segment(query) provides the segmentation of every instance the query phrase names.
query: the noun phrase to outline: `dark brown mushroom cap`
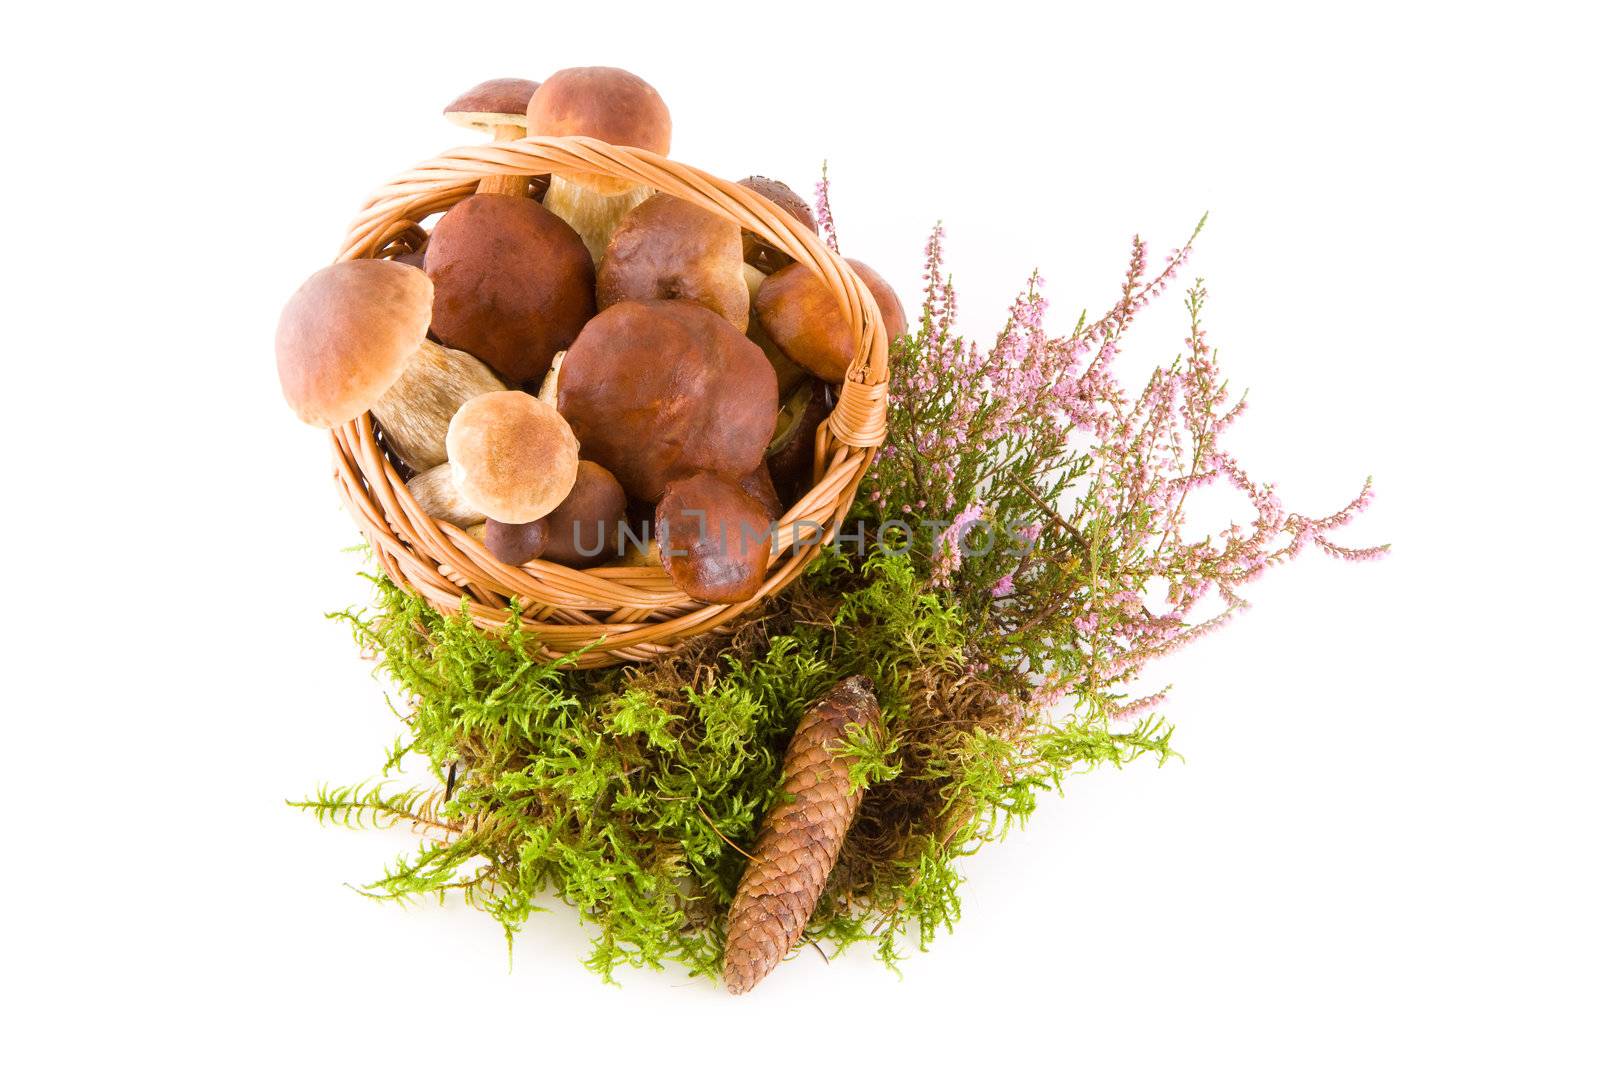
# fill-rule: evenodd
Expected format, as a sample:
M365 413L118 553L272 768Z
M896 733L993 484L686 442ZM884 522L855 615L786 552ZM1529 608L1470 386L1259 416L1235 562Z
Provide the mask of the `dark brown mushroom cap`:
M816 432L833 408L833 399L827 386L819 380L807 379L786 400L778 429L767 451L767 467L779 499L785 504L791 504L812 486Z
M496 559L511 566L519 566L544 555L548 548L550 532L550 520L548 516L526 523L504 523L489 517L483 525L483 544Z
M529 394L511 389L481 394L466 402L451 419L446 444L453 480L464 502L485 516L506 523L527 523L548 515L566 498L576 480L579 445L566 421L551 406Z
M764 462L735 480L743 491L759 504L770 522L780 516L783 510L768 465Z
M483 82L462 94L444 109L444 116L458 125L492 132L495 126L513 126L526 127L528 102L541 83L519 78L500 78Z
M744 272L738 225L686 201L663 194L655 194L630 211L614 231L597 275L597 305L602 309L624 300L681 299L696 302L723 316L742 333L748 325L750 295Z
M784 182L761 176L750 176L737 183L758 193L800 222L813 233L818 233L818 228L810 205ZM757 237L753 232L746 230L742 231L742 254L745 261L768 274L793 262L792 257Z
M626 521L628 501L621 485L613 475L599 464L584 459L579 463L577 477L571 492L553 512L545 518L548 528L543 557L549 561L573 567L595 566L613 559L620 553L621 539L619 524Z
M602 465L615 476L630 497L659 502L668 482L707 469L736 477L753 469L761 460L776 423L777 398L775 373L759 348L717 314L689 301L627 301L613 305L592 319L567 352L561 368L557 404L581 442L584 457Z
M580 67L561 70L547 78L529 100L526 113L529 133L538 136L588 136L613 145L639 147L665 156L670 149L671 115L656 90L641 78L625 70L607 67ZM617 178L573 174L571 180L605 195L617 195L630 189L633 183Z
M770 556L770 526L772 518L765 505L745 491L736 478L709 472L703 472L670 483L656 511L656 536L662 547L663 564L674 584L691 598L710 603L737 603L754 597L765 579Z
M784 354L826 382L841 383L856 354L856 342L846 323L844 311L820 277L800 264L790 264L769 276L757 292L755 311L762 326ZM906 330L905 314L896 293L878 273L859 260L846 259L874 297L891 341Z
M341 425L370 409L404 373L427 334L434 290L427 276L412 266L391 261L363 259L334 264L313 274L288 301L280 317L275 344L280 382L285 399L301 420L326 429Z
M454 205L436 224L426 248L425 265L434 287L432 330L441 343L477 356L512 384L539 383L556 353L567 347L595 312L593 263L582 240L565 222L531 199L475 194Z

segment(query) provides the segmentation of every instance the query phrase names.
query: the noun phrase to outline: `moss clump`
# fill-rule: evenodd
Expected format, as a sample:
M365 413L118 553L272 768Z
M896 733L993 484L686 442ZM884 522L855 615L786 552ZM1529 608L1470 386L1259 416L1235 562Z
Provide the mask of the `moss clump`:
M574 672L543 665L528 654L531 638L514 624L492 636L379 578L374 610L341 615L403 696L404 731L375 783L323 790L299 804L326 820L352 825L410 824L424 831L424 844L389 867L366 891L395 901L457 892L502 923L510 941L547 893L573 906L596 931L588 966L610 980L619 964L656 967L673 960L697 975L719 971L725 917L763 810L773 799L787 738L804 709L837 681L858 672L872 679L884 712L884 738L853 741L858 782L872 785L807 937L834 947L869 939L891 964L910 940L924 947L959 916L957 860L1031 812L1040 790L1057 789L1067 773L1152 752L1165 759L1169 732L1152 723L1119 735L1104 716L1046 724L1024 714L1006 686L968 663L969 629L958 608L926 587L907 558L878 554L854 562L831 553L763 614L649 666ZM425 766L430 785L407 785L406 765Z

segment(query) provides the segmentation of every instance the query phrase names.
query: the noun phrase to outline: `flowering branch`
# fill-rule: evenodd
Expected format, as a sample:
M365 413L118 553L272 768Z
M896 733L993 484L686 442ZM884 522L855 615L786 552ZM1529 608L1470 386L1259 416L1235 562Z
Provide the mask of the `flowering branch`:
M944 269L942 228L935 227L926 247L922 314L914 334L896 343L891 376L889 435L866 482L865 502L884 519L916 520L908 545L928 581L978 621L973 642L984 661L1015 676L1018 695L1039 711L1068 698L1092 713L1123 717L1143 714L1165 697L1165 690L1133 699L1122 696L1149 663L1214 632L1248 606L1239 589L1313 545L1341 560L1376 560L1388 547L1348 548L1330 537L1371 504L1370 479L1353 501L1330 515L1316 517L1287 510L1272 484L1253 479L1220 440L1247 408L1243 397L1233 401L1202 323L1207 291L1199 279L1186 292L1190 329L1179 355L1153 371L1135 396L1116 375L1122 345L1142 311L1170 287L1189 258L1205 218L1151 277L1147 244L1136 236L1116 302L1105 314L1058 337L1046 331L1043 278L1032 274L991 347L982 348L956 334L956 289ZM1232 489L1254 514L1209 533L1192 529L1187 507L1198 493ZM819 187L819 218L826 216L826 175Z

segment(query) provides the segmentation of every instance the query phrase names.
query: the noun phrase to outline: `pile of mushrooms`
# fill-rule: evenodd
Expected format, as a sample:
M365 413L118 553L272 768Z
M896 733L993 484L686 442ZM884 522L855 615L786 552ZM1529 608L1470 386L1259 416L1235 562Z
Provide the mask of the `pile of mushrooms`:
M842 311L819 278L737 225L689 203L622 180L592 176L493 176L386 259L348 260L317 272L291 297L280 319L276 347L283 395L303 422L330 429L370 412L382 443L423 513L469 532L508 567L541 561L572 567L659 564L688 597L710 603L738 603L759 595L770 563L772 522L811 486L813 442L856 351ZM505 142L528 136L582 136L667 154L671 116L654 88L628 71L592 66L558 71L543 82L497 78L470 89L444 109L447 119ZM810 208L782 182L753 176L741 183L817 232ZM850 260L877 300L892 338L906 327L900 302L876 271Z

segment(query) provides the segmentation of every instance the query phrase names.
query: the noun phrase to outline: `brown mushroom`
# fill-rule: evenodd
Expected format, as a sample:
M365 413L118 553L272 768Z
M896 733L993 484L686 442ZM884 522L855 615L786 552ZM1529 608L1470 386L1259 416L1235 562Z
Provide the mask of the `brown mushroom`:
M820 380L808 379L787 397L780 414L778 427L768 448L766 466L779 498L784 504L792 504L812 486L817 431L832 409L833 403L829 388Z
M761 176L750 176L737 183L756 192L786 212L815 234L818 229L811 207L784 182ZM757 268L764 274L769 274L793 262L793 258L745 229L742 233L742 255L745 262Z
M462 406L451 421L446 441L454 482L466 504L492 519L506 523L527 523L551 513L570 492L577 476L578 443L566 421L551 407L528 393L507 390L477 397Z
M336 427L370 410L382 428L385 442L403 464L420 473L445 461L444 440L452 416L469 398L504 387L491 371L469 355L433 343L426 338L435 293L427 275L413 267L387 260L352 260L319 270L290 298L281 315L276 338L277 363L284 397L303 421L324 428Z
M670 149L671 121L667 107L653 87L628 71L606 67L583 67L560 70L545 80L527 103L528 133L535 136L586 136L614 145L642 148L664 156ZM651 194L648 188L626 180L602 175L552 175L544 203L579 233L596 263L601 261L614 228L627 212Z
M591 320L563 358L556 405L582 443L583 455L610 470L630 497L649 502L659 501L668 482L706 469L737 477L758 465L775 426L777 411L776 378L760 350L724 319L699 305L683 301L627 301L613 305Z
M627 520L627 498L618 480L600 464L581 459L573 488L560 505L544 519L548 526L547 540L543 555L549 561L572 567L589 567L616 558L621 550L621 527Z
M770 554L770 529L772 516L765 505L746 491L735 477L709 472L703 472L671 482L656 510L656 533L666 571L676 586L692 598L709 603L736 603L753 598L765 580Z
M626 215L615 230L597 272L597 304L600 310L624 300L681 299L698 303L723 316L742 333L749 323L750 292L745 279L738 225L693 204L665 194L655 194L641 203Z
M489 133L495 142L519 140L526 135L528 102L540 83L524 79L500 78L483 82L464 93L444 109L444 116L457 125ZM530 176L514 174L497 174L484 177L476 188L478 194L523 197L529 196Z
M743 491L759 504L770 522L779 516L783 509L767 464L763 463L735 480Z
M482 512L466 503L455 483L450 465L446 462L415 475L407 483L407 488L423 511L437 521L454 525L467 530L483 523L486 519Z
M426 246L425 265L434 287L432 330L442 343L473 353L514 385L537 384L549 368L554 354L568 346L594 312L593 268L582 242L564 222L531 199L474 195L453 206L437 223Z
M547 516L524 523L506 523L490 518L484 524L483 544L496 559L511 566L520 566L534 559L544 557L549 543L551 524Z
M767 276L748 263L743 266L752 313L749 317L746 336L760 347L772 366L777 378L780 396L787 396L804 381L808 381L811 377L808 371L787 357L767 333L757 315L753 313L757 292Z
M785 355L825 381L840 384L856 354L856 340L848 328L843 309L819 276L797 262L777 271L768 277L757 293L755 308L761 325ZM846 260L865 284L878 305L890 341L906 331L906 318L898 297L879 274L858 260Z

